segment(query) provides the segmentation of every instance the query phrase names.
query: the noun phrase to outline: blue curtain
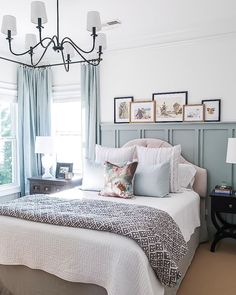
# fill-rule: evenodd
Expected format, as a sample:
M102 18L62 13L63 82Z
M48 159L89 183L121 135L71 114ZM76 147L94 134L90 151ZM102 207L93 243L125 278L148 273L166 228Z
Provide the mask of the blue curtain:
M85 155L84 155L87 159L94 160L95 156L95 145L100 143L100 66L96 67L91 65L85 64L81 64L81 91L82 107L83 129L83 140L85 151Z
M27 178L33 176L42 175L41 158L35 154L35 140L36 136L46 136L51 135L51 113L52 91L52 87L51 68L41 68L37 69L21 66L18 69L18 120L19 150L20 181L21 191L21 197L28 193Z

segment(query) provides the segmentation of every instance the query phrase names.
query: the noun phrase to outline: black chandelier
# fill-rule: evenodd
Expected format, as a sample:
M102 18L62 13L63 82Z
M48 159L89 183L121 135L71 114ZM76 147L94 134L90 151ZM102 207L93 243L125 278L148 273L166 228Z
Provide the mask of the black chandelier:
M36 27L39 33L39 42L37 42L37 38L35 34L26 34L25 43L26 51L19 53L14 52L12 48L12 36L17 35L16 18L11 15L5 15L3 18L1 32L7 36L6 40L8 41L9 47L9 51L15 56L19 56L30 55L31 67L40 67L39 64L43 59L47 51L51 47L55 51L61 54L62 63L54 64L52 65L64 65L66 71L69 72L70 64L75 63L80 63L85 62L94 66L98 66L102 59L103 50L106 49L106 35L102 33L96 34L100 31L102 26L99 12L95 11L89 11L87 15L87 30L91 32L92 40L92 46L90 50L86 51L81 48L69 37L60 38L60 21L59 0L57 0L57 33L52 37L42 37L43 25L48 22L47 17L46 8L44 2L38 1L33 1L31 4L31 22L38 25ZM41 56L35 62L34 53L40 46L43 50ZM97 49L97 57L90 60L87 56L95 51ZM75 55L75 51L80 58L80 61L72 62L71 58Z

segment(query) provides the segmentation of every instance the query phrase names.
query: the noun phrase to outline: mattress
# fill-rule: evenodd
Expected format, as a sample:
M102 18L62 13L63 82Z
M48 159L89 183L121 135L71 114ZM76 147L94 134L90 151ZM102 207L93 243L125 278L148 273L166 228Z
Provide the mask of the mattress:
M124 237L109 233L82 229L65 227L31 222L9 217L0 216L0 233L1 237L0 256L0 264L5 265L24 265L33 269L37 269L45 271L68 281L94 284L103 287L107 290L109 295L126 295L130 294L141 295L145 294L154 295L164 295L164 288L157 279L146 257L139 246L132 240ZM200 226L200 198L194 191L186 191L163 198L158 198L136 197L133 199L127 200L103 197L98 196L96 192L83 192L77 189L68 191L57 194L58 197L65 198L84 198L95 199L97 198L115 202L124 202L149 206L167 211L173 218L180 228L187 243L195 229Z

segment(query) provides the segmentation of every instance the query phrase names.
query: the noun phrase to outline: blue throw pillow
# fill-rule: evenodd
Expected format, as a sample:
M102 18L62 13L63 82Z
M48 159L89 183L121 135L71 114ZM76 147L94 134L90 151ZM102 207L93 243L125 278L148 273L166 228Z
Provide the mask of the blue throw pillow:
M169 192L169 185L170 169L170 165L169 161L164 163L158 164L151 166L149 165L139 164L137 168L134 180L134 195L140 196L155 197L162 197L166 196Z

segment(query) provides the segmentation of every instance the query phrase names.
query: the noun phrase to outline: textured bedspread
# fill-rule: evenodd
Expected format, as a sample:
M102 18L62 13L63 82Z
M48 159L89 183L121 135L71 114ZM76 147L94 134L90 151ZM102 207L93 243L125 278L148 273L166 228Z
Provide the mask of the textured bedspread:
M181 275L178 269L178 263L185 254L187 250L187 245L176 223L169 214L161 210L145 206L133 205L107 201L83 199L81 200L65 200L45 195L35 195L8 202L0 205L0 214L24 219L32 221L74 227L110 232L124 236L134 240L142 249L146 255L154 271L162 284L170 287L175 286Z

